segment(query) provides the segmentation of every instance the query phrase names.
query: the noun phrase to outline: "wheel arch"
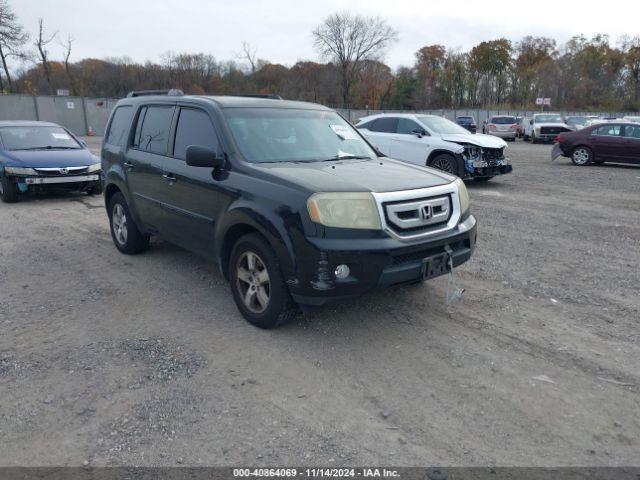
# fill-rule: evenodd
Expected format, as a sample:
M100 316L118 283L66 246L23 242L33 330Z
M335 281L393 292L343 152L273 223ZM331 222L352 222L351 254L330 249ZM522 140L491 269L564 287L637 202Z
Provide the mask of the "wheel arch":
M260 235L271 247L275 253L283 275L285 279L289 277L295 263L294 258L293 243L284 227L278 228L275 221L258 211L241 208L227 212L225 221L218 225L216 236L216 246L215 257L218 262L221 271L225 279L229 279L228 263L234 244L244 235L254 233Z
M463 178L466 176L466 171L464 163L462 156L451 151L443 148L437 148L429 154L426 163L427 166L430 166L432 160L439 155L444 154L448 155L454 158L457 166L456 176Z

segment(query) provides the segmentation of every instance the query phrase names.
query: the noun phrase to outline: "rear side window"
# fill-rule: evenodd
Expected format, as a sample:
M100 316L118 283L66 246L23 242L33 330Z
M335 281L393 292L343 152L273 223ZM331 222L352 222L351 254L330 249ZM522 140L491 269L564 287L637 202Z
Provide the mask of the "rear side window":
M627 137L631 138L640 139L640 125L632 126L633 125L628 125L624 127L624 136Z
M219 151L219 143L212 123L209 116L202 110L187 108L183 108L180 112L176 130L174 146L174 157L184 160L186 157L186 150L188 146L195 145L203 146Z
M170 106L150 106L142 109L138 119L133 146L141 150L163 155L167 153L167 147L170 128L174 107Z
M412 120L404 118L399 118L398 120L396 133L401 134L411 134L415 130L425 130L416 123Z
M396 133L397 124L399 119L392 117L384 117L375 120L371 126L370 130L374 132L389 133Z
M133 108L130 106L120 106L122 107L117 107L113 114L109 129L105 137L105 143L110 145L123 147L125 145L130 129L130 125L132 117Z
M619 125L605 125L598 127L594 133L597 135L606 136L619 136L620 134L621 126Z

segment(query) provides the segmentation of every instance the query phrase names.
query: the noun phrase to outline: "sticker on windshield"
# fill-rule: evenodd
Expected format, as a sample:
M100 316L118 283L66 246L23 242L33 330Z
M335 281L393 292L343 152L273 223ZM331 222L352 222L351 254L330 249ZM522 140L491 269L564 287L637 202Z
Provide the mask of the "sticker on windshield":
M349 127L345 125L335 125L331 124L328 126L333 130L335 134L343 140L352 140L357 139L355 132Z
M52 133L53 138L57 139L58 140L69 140L71 139L69 135L66 133Z

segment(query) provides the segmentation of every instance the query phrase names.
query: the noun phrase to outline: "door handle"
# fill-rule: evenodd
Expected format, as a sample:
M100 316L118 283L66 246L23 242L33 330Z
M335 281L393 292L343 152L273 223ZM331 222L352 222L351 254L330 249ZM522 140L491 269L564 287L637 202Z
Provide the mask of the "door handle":
M163 174L162 177L166 180L167 180L170 185L176 182L176 177L169 173L167 174Z
M128 161L126 161L125 160L124 165L128 170L132 170L134 166L134 164Z

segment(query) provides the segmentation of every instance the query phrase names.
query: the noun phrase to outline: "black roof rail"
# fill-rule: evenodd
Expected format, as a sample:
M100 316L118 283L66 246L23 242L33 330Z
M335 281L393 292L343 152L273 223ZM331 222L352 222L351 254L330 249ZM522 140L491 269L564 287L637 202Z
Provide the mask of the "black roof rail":
M176 96L183 96L184 94L182 90L178 89L170 89L166 90L150 90L132 91L127 94L127 98L143 96L157 95Z
M272 99L277 100L283 100L283 99L280 95L274 94L238 94L236 95L231 95L234 96L242 97L257 98Z

